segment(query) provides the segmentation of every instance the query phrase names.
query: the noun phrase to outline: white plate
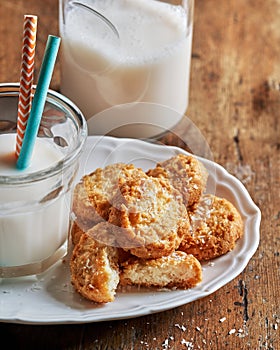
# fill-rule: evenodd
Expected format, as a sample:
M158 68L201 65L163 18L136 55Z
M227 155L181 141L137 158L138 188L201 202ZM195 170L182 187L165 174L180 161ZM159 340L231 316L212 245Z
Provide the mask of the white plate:
M16 323L35 324L83 323L130 318L167 310L193 301L211 294L239 275L246 266L258 247L259 241L259 231L261 216L260 212L241 182L231 175L221 166L211 161L199 158L209 171L209 183L207 191L228 199L238 208L245 222L245 234L238 242L236 248L231 252L222 257L215 259L212 264L206 263L203 267L203 281L196 287L189 290L160 291L144 290L132 292L118 293L114 302L103 305L97 305L80 297L73 289L70 282L68 262L60 262L40 276L34 276L15 279L3 279L0 283L0 321ZM118 162L132 163L146 170L154 166L156 162L166 159L179 152L187 153L179 148L154 144L138 140L90 136L87 141L81 160L80 172L78 178L98 167L103 167L109 163Z

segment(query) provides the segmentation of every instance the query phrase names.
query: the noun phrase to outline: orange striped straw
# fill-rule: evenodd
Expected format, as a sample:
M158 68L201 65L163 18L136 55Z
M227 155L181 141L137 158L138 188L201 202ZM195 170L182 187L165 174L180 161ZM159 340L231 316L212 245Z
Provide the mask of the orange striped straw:
M23 39L22 56L21 66L20 85L19 91L18 110L17 126L16 149L16 157L18 158L21 148L28 118L30 113L32 100L32 96L31 96L33 80L34 72L34 62L36 41L37 23L37 16L29 15L25 15L24 18Z

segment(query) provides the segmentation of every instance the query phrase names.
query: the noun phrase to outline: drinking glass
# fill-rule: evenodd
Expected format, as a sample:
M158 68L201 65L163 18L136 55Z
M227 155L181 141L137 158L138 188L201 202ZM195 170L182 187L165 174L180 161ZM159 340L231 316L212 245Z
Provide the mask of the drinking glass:
M0 84L0 108L1 112L0 121L0 256L0 278L15 277L40 274L66 255L68 248L68 233L70 224L72 192L79 164L79 159L87 134L87 124L81 112L69 99L54 91L49 90L30 167L24 170L18 170L8 162L14 156L13 147L15 147L17 120L17 111L19 88L19 84Z

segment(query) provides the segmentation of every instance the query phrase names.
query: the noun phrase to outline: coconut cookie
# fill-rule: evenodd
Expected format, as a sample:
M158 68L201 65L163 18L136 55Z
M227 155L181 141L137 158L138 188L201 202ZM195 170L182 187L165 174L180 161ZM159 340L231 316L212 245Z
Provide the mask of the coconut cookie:
M75 222L80 229L85 231L103 219L97 212L94 206L91 201L90 201L85 187L83 181L75 186L73 194L72 209L75 216Z
M122 177L122 171L129 172L138 172L138 169L131 164L128 165L123 163L115 163L102 168L98 168L90 174L84 176L75 188L73 202L73 211L77 218L77 223L85 230L97 223L108 219L112 198L118 189L119 178Z
M186 209L183 203L180 195L166 179L149 177L142 171L135 173L123 171L122 173L123 177L119 179L119 191L113 199L113 205L110 210L109 222L110 222L124 229L117 239L120 246L132 254L142 258L157 258L169 254L179 247L181 242L183 233L189 230L189 221Z
M169 180L173 187L177 189L180 193L182 195L183 201L187 208L193 206L200 198L205 189L208 176L207 171L202 163L195 157L182 154L179 154L165 161L158 163L154 169L150 169L147 173L149 176L165 178Z
M119 269L118 262L119 256L118 249L113 244L107 245L100 243L94 238L96 235L100 237L107 237L107 240L114 239L114 236L111 231L112 225L105 223L99 223L90 230L81 235L79 242L76 245L73 250L70 263L71 281L76 291L89 300L100 303L105 303L113 301L115 298L116 291L119 281Z
M199 261L193 256L180 251L176 251L167 256L156 259L150 259L146 260L140 259L135 259L129 260L122 264L121 267L120 281L121 285L134 285L148 287L173 288L187 289L195 286L202 281L202 269Z
M179 249L189 254L193 254L200 261L213 259L222 255L234 249L236 242L243 234L243 221L240 214L233 204L227 200L213 195L204 195L199 203L192 212L189 211L190 222L192 229L185 234Z
M82 234L84 234L87 230L82 229L82 228L77 222L73 222L70 231L70 235L73 245L76 245L79 241L80 239Z

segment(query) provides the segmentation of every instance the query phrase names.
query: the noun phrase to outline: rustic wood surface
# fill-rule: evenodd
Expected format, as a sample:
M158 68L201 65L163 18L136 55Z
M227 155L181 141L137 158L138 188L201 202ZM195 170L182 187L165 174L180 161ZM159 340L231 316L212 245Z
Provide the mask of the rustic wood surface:
M132 319L109 322L72 325L23 325L0 323L1 342L7 341L11 349L114 349L251 349L280 349L280 315L279 311L280 289L279 267L280 213L280 62L280 0L196 0L191 79L190 105L188 115L200 130L210 147L214 160L242 180L255 202L262 210L261 238L259 248L243 272L235 279L211 295L207 297L169 311ZM38 35L36 69L37 74L48 34L58 34L58 9L57 0L0 0L0 82L19 81L23 14L38 14ZM55 69L51 87L59 91L59 62ZM178 138L170 135L164 138L164 142L181 145Z

